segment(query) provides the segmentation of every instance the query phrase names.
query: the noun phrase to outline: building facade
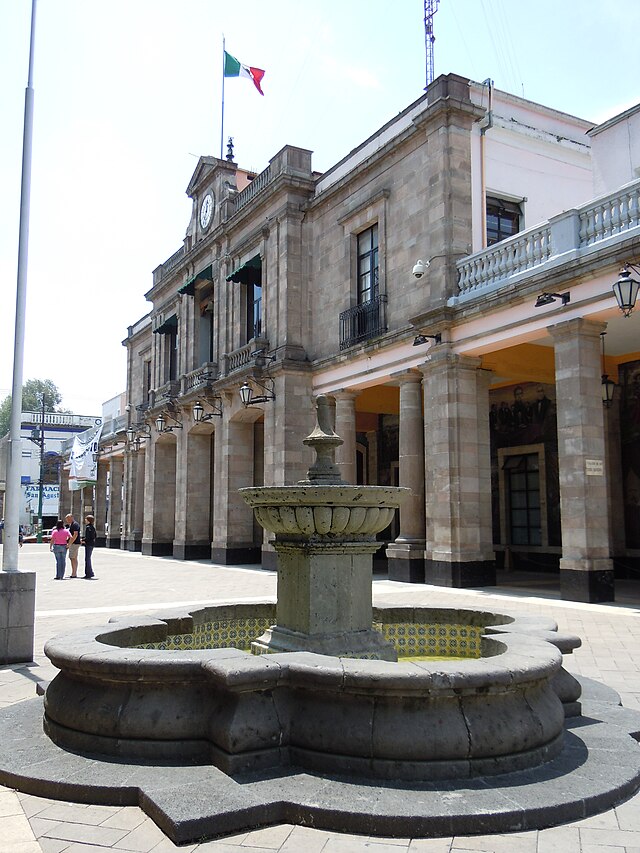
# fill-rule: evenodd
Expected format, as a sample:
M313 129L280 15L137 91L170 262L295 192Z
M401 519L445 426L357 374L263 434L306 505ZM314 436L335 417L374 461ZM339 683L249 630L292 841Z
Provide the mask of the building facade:
M39 513L42 508L42 523L45 530L54 525L66 503L60 488L66 451L74 436L101 422L101 417L76 415L63 412L21 412L21 498L19 521L26 533L35 532ZM0 517L4 517L4 500L9 442L8 435L0 439Z
M149 314L128 328L127 422L105 438L103 489L122 497L109 505L112 546L228 564L276 564L273 549L237 493L242 486L291 484L304 477L311 457L301 442L313 427L313 399L323 393L335 401L336 431L345 442L335 455L347 482L409 486L413 494L383 537L390 578L458 586L495 584L497 565L558 573L564 598L610 601L614 594L614 570L635 572L640 554L634 518L640 501L640 466L635 462L640 430L635 421L640 392L639 312L623 317L611 288L621 266L639 259L640 158L634 147L637 109L595 128L589 123L453 75L437 78L420 98L325 174L313 172L311 152L286 145L260 175L250 175L228 161L202 156L187 189L194 207L183 245L153 272ZM619 386L612 407L602 407L602 379L604 373ZM613 144L620 153L616 167L598 165Z

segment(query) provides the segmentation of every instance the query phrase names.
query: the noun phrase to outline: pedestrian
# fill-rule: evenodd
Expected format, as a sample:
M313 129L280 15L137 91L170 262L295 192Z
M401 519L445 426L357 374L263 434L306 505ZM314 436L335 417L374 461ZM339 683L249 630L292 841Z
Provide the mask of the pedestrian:
M24 540L24 530L22 525L19 525L19 533L18 537L19 547L22 548Z
M78 555L80 544L80 524L76 522L72 514L67 514L65 519L70 535L70 539L68 545L68 554L71 565L71 578L77 578L78 559Z
M94 524L95 519L93 515L87 515L85 518L85 528L84 535L82 542L85 548L85 570L84 579L94 579L94 574L92 564L92 553L95 546L96 536L96 530Z
M59 519L55 528L52 532L50 539L50 549L54 554L56 562L56 580L61 580L64 578L68 545L70 535L69 530L64 527L64 523Z

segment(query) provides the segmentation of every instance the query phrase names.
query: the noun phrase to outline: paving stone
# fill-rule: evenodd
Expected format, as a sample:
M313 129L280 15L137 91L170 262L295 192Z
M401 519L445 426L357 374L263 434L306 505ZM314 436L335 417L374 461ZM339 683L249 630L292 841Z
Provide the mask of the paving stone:
M277 853L305 853L322 853L327 841L327 833L321 830L300 826L294 826L290 834L287 839Z
M104 847L109 847L113 846L127 834L126 831L118 830L92 825L86 825L75 823L59 823L45 833L46 837L59 838L57 839L100 845Z
M561 826L538 831L537 848L537 853L581 853L579 830L573 826Z
M12 815L2 818L2 834L0 837L6 848L7 853L20 843L28 843L33 842L35 838L28 821L24 815Z
M507 834L500 836L489 836L455 837L452 846L452 851L490 851L490 853L536 853L537 843L537 832Z
M439 839L412 839L409 846L409 853L450 853L451 848L453 841L452 837Z
M116 814L107 815L107 807L99 807L101 812L104 814L104 818L100 823L100 825L118 829L129 830L133 830L149 819L139 807L129 806L118 810Z
M281 825L271 826L262 828L248 832L241 843L241 846L250 847L262 847L278 851L292 833L293 825L283 824Z
M68 842L55 839L42 838L37 841L42 853L62 853L62 851L68 850L69 845Z
M583 847L588 844L596 845L600 844L605 845L610 845L622 847L631 846L640 846L640 832L610 829L598 829L587 828L579 830L581 842Z
M20 815L24 814L19 799L15 793L7 790L0 790L0 818L12 815Z

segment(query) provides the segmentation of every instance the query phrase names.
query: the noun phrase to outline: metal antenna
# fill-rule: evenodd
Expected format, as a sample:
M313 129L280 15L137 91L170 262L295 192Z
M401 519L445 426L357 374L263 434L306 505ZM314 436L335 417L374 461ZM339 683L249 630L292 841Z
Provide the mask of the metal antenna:
M426 62L426 89L434 79L434 47L435 37L433 31L433 18L438 9L439 4L439 0L424 0L424 16L425 38Z

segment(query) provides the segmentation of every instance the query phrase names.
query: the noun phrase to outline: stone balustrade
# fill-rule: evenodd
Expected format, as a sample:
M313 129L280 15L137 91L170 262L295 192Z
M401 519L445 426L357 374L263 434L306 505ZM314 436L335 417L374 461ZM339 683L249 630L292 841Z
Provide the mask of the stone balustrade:
M570 252L578 253L617 235L622 235L640 227L640 181L635 181L612 193L580 207L566 211L544 223L460 260L457 265L459 294L451 300L453 304L478 295L514 277L542 267L556 258Z

